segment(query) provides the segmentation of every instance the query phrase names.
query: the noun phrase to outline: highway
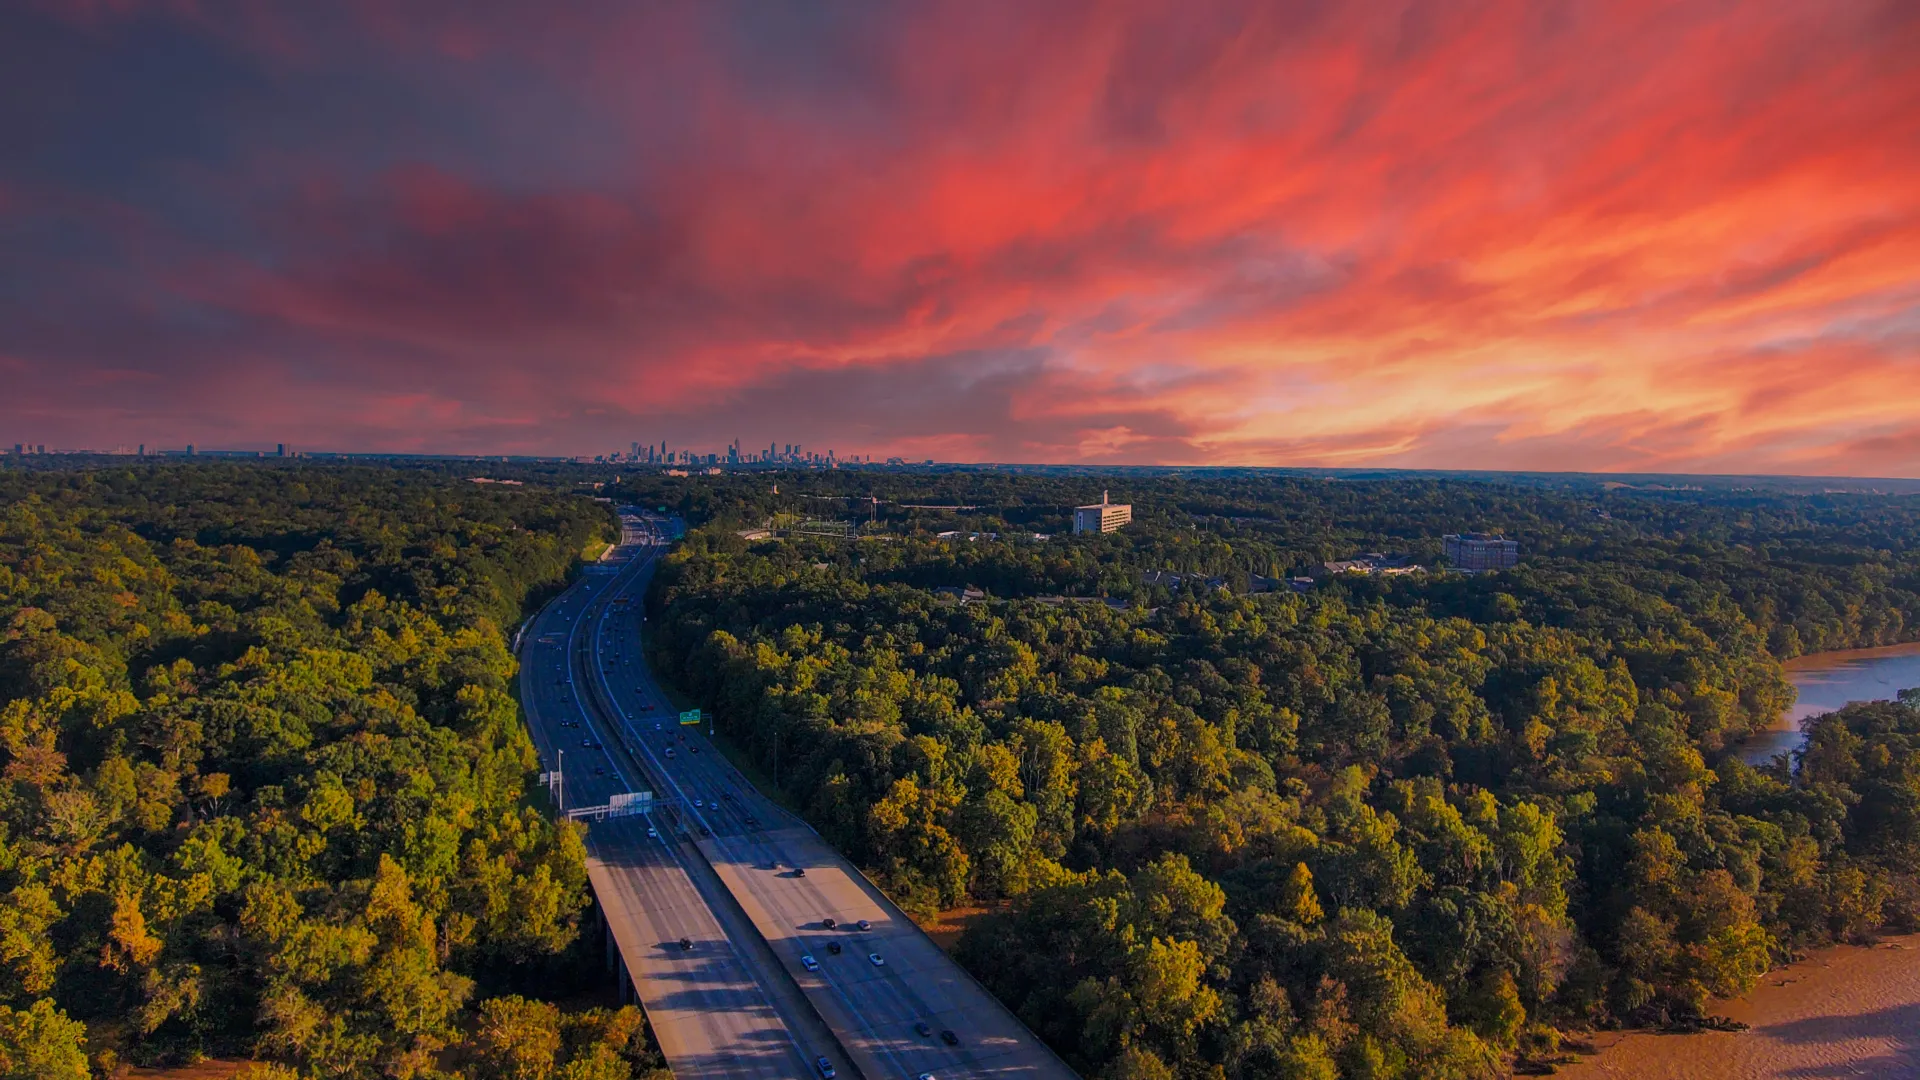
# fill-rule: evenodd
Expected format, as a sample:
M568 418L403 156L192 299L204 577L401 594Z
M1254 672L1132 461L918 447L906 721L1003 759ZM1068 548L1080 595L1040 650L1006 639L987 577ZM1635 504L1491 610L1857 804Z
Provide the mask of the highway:
M667 825L668 812L603 820L588 825L588 873L620 958L672 1071L678 1079L774 1080L819 1076L815 1061L825 1056L843 1076L847 1064L829 1031L789 979L779 972L766 947L696 852ZM610 608L610 596L647 572L659 547L644 523L629 528L613 558L593 568L531 621L520 646L522 698L544 769L563 763L561 795L568 809L604 804L617 793L649 790L634 762L621 752L593 692L596 681L593 635L582 631Z
M600 704L624 726L622 745L657 784L660 796L677 800L686 835L698 848L791 983L797 986L866 1080L1068 1078L1075 1075L992 995L985 991L854 868L808 828L746 783L696 726L683 727L647 668L642 647L642 602L653 567L650 559L639 559L609 587L610 600L593 613L589 649L596 660ZM610 601L624 596L624 609Z

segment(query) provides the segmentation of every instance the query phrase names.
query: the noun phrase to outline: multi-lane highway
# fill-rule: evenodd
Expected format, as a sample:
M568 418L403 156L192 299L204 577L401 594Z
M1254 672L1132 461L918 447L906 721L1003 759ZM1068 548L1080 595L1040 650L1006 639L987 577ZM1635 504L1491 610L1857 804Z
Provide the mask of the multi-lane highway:
M759 977L769 966L764 946L737 914L729 928L724 891L665 822L670 812L603 820L588 827L589 875L618 953L676 1078L772 1079L817 1076L821 1056L843 1069L846 1063L833 1038L788 980ZM566 807L605 805L613 795L650 789L620 748L593 696L599 676L589 627L618 591L649 564L656 549L645 533L629 532L613 558L595 567L532 621L521 644L522 696L545 769L562 766L561 794Z
M564 750L565 804L576 809L605 803L616 792L652 790L657 809L648 816L611 819L590 826L595 889L676 1076L818 1076L818 1058L869 1079L1071 1078L1072 1072L820 837L746 783L696 726L683 726L647 670L642 645L642 600L666 529L630 512L616 554L534 621L522 650L524 680L546 764Z

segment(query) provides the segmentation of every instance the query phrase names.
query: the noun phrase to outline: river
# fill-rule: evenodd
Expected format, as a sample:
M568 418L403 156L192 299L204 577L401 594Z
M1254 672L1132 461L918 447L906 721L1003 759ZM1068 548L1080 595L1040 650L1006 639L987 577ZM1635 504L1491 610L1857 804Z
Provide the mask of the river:
M1839 709L1851 701L1893 700L1900 689L1920 687L1920 642L1886 647L1818 653L1800 657L1784 664L1788 677L1799 693L1796 703L1784 712L1774 728L1751 739L1737 751L1743 760L1762 764L1778 754L1796 751L1804 742L1799 722L1807 717Z
M1674 1035L1639 1032L1602 1034L1600 1054L1558 1071L1561 1080L1908 1080L1920 1075L1920 935L1890 938L1873 947L1841 946L1817 950L1804 961L1769 973L1749 996L1716 1004L1713 1011L1751 1026L1748 1031Z

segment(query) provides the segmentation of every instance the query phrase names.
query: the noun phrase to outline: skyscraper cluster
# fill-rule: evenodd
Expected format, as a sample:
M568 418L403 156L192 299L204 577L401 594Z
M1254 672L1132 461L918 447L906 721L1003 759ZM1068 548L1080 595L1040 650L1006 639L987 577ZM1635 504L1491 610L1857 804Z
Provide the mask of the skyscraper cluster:
M765 450L744 450L739 439L733 440L723 452L703 452L674 447L665 439L657 443L632 442L628 451L598 456L594 460L605 463L675 466L772 465L811 467L836 467L843 464L872 464L872 458L859 455L840 456L832 449L822 452L807 450L802 444L770 442Z

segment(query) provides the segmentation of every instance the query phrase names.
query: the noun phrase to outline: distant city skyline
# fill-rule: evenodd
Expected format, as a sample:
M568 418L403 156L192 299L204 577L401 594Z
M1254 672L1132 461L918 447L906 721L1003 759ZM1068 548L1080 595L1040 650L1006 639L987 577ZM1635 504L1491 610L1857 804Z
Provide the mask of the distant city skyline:
M754 431L843 454L922 460L1920 476L1920 6L1858 0L1630 5L1243 2L1050 5L922 0L854 8L777 5L266 5L30 2L0 15L0 392L0 445L309 447L351 452L603 456L646 436L713 453Z

